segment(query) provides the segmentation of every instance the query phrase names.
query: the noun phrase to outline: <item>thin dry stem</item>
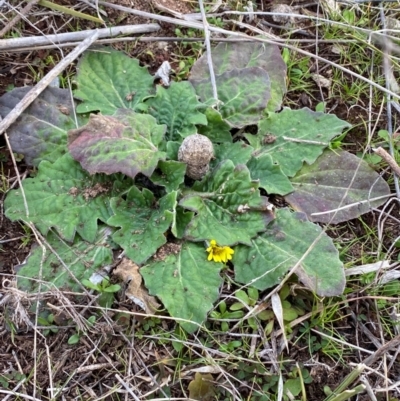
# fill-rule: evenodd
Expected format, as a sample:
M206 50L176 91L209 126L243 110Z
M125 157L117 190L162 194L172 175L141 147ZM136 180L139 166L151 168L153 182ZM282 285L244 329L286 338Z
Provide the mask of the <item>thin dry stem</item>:
M32 52L32 48L36 48L39 46L51 45L55 47L66 42L72 42L73 46L77 46L77 43L90 37L96 32L98 33L98 38L107 38L124 35L131 35L154 32L158 31L161 27L156 22L151 24L129 25L119 26L94 30L85 30L74 32L70 32L51 35L39 36L34 36L23 38L4 39L0 41L0 51L12 51L28 47ZM124 40L124 38L119 38L119 40Z
M28 14L32 7L40 1L38 0L31 0L13 19L8 22L0 32L0 38L1 38L11 29L24 17Z
M395 159L383 148L379 147L377 148L372 149L376 154L383 158L392 169L395 174L399 177L400 177L400 168Z
M86 39L70 53L59 63L45 76L39 81L37 85L31 89L17 105L13 109L0 123L0 135L4 133L11 124L17 120L17 119L22 113L47 87L62 71L94 42L98 37L98 33L96 30L91 36Z

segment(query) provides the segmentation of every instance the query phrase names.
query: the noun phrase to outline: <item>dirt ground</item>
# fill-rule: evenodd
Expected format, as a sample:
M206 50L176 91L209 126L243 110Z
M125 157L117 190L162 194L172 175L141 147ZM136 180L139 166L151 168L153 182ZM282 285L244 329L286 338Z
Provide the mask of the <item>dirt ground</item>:
M0 389L11 390L47 401L62 387L62 393L54 399L71 400L107 400L134 399L124 385L127 379L142 399L153 398L188 397L183 390L193 377L193 373L179 378L174 375L173 349L166 342L151 342L151 330L145 333L142 328L146 321L139 313L135 319L115 320L116 311L105 314L90 330L90 334L81 337L78 345L68 345L68 338L77 331L82 317L90 318L86 299L78 298L69 293L39 300L53 306L58 331L45 337L42 330L33 330L34 318L35 297L28 298L14 288L13 279L16 267L25 260L35 239L21 224L10 222L3 214L3 203L6 193L4 188L17 186L15 170L4 137L0 135L0 149L1 173L9 183L0 183L0 306L2 310L0 316ZM305 343L295 341L298 332L294 330L289 354L283 353L282 360L302 364L310 369L313 382L307 385L307 401L322 401L326 396L322 387L335 388L351 370L367 356L360 353L345 355L342 361L338 362L326 355L316 353L313 360ZM63 55L56 49L45 49L20 52L0 52L0 96L11 88L35 84L38 78L43 77L71 49L63 48ZM89 29L97 26L93 22L78 20L53 12L45 19L43 8L35 5L25 18L37 22L34 27L20 21L9 31L17 37L67 31L72 28ZM184 51L177 42L155 41L129 44L123 42L115 43L117 49L126 51L154 73L164 60L170 61L173 69L179 69L176 53ZM372 330L377 319L368 308L368 302L352 302L351 307L343 303L338 331L344 341L375 352L376 348L371 339L360 331L356 315L365 314L369 316ZM364 225L358 221L350 222L351 232L348 227L332 227L331 234L335 239L364 237L367 227L375 224L379 214L372 212L364 216ZM369 117L361 108L350 108L339 99L329 98L326 109L335 108L334 114L355 125ZM321 92L316 85L311 94L293 91L285 102L293 107L314 107L321 99ZM144 24L151 20L104 7L109 25ZM160 9L147 0L110 0L111 3L151 13L161 13ZM158 0L162 6L183 14L195 11L192 2L181 0ZM363 147L363 126L353 130L346 139L354 153ZM176 26L160 22L161 30L145 36L174 37ZM70 6L95 16L94 9L71 0L57 0L57 4ZM388 245L400 234L400 228L391 222L385 234ZM400 372L400 359L395 355L389 377L398 381L395 372ZM242 399L251 396L251 380L239 391ZM0 12L9 20L16 15L15 11L0 5ZM31 170L20 160L17 165L21 175L29 174ZM116 307L121 312L135 308L122 301ZM329 47L320 46L320 57L331 57ZM371 375L375 385L384 386L384 381L380 375ZM269 10L271 1L257 1L259 9ZM356 246L350 250L356 259L362 255L363 249ZM168 332L172 326L167 321L157 322ZM381 361L377 359L370 369L382 370ZM24 2L9 2L18 10L22 10ZM65 71L64 76L74 73L75 63ZM362 293L345 294L350 298L363 297ZM387 122L382 118L376 125L385 128ZM210 357L200 350L192 348L201 357ZM9 400L25 399L14 395ZM369 400L364 394L358 401ZM6 394L0 394L0 399L5 399ZM398 206L392 212L398 214ZM222 335L220 341L226 341Z

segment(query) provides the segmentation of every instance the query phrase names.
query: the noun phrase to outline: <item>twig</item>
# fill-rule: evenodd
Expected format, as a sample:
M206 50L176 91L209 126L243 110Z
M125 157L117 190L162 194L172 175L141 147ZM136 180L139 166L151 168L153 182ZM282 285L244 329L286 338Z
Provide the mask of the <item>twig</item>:
M22 113L46 88L50 83L56 77L73 61L93 43L98 37L98 32L96 31L86 39L70 53L46 75L40 80L36 86L32 88L4 119L0 123L0 135L2 135L5 131Z
M140 401L140 400L133 392L127 383L125 383L121 377L117 374L115 374L116 379L119 381L126 390L133 398L136 401Z
M329 146L329 143L319 141L307 140L283 136L282 138L285 140L290 142L301 143L317 145Z
M210 35L209 26L204 9L203 0L198 0L202 17L203 27L204 25L205 43L206 47L207 59L210 75L210 80L212 88L213 96L216 102L217 108L219 103L215 77L213 63L211 54L211 50Z
M32 7L40 1L38 0L31 0L12 20L8 22L0 32L0 38L1 38L16 24L21 20L23 16L27 15Z
M339 211L348 209L352 207L379 200L395 196L392 194L386 194L388 195L384 195L373 198L355 202L350 204L333 209L321 212L311 213L311 216L318 216L333 213L335 213Z
M24 398L31 401L43 401L35 397L30 396L20 393L18 393L13 391L3 390L0 389L0 394L6 394L16 396L21 398L24 399Z
M24 190L19 172L15 158L14 154L11 147L8 136L9 135L5 134L5 139L7 146L8 150L9 150L13 165L14 169L16 173L18 183L21 190L21 192L23 200L26 213L26 217L29 218L29 210Z
M123 37L104 39L100 39L95 42L96 45L117 43L122 41L127 42L200 42L204 42L204 38L194 38L172 37L157 37L151 36L131 37L127 37ZM225 38L211 37L209 41L216 42L259 42L258 38L249 37L245 38ZM34 50L52 49L57 48L72 47L76 47L76 42L67 42L63 43L40 46L36 46ZM288 39L288 40L276 38L276 42L279 43L314 43L315 39ZM335 39L331 40L321 40L318 42L322 43L333 44L338 43L342 44L357 43L357 40L347 39ZM22 47L17 49L12 49L13 52L32 52L32 47Z
M390 350L399 346L400 344L400 335L398 335L384 345L363 361L363 364L367 365L371 365L383 355Z
M0 41L0 51L7 51L25 47L33 47L47 45L57 44L65 42L79 42L89 37L96 32L98 32L98 38L106 38L124 35L129 35L146 33L159 31L160 27L156 22L151 24L130 25L106 28L102 28L97 30L87 30L76 32L70 32L59 34L40 36L36 36L24 38L4 39Z
M383 158L392 169L395 174L399 177L400 177L400 168L396 161L384 148L380 147L376 148L371 149L378 155Z

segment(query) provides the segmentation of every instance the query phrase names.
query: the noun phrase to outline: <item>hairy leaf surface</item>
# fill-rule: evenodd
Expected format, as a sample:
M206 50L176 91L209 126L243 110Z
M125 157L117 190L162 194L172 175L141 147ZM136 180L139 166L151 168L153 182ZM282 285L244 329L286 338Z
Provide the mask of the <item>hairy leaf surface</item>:
M238 141L227 146L226 144L214 145L215 158L210 163L213 167L225 160L231 160L235 165L242 164L246 164L250 158L254 148L241 141Z
M113 186L118 184L112 177L106 178L102 176L91 176L81 168L79 164L71 158L70 154L66 154L53 164L45 160L39 165L37 177L23 180L23 187L29 211L27 215L21 189L10 191L5 201L5 215L13 221L20 220L33 222L45 236L50 227L54 227L65 240L72 241L76 232L86 241L91 242L95 241L99 220L106 222L110 216L109 203L109 196L113 194Z
M320 296L332 296L339 295L343 292L345 285L345 279L343 265L339 258L339 254L331 239L322 231L321 227L308 221L304 213L292 213L287 209L279 209L276 213L276 219L271 223L266 231L252 241L251 246L241 246L236 247L233 261L235 266L235 276L238 281L246 284L251 282L253 286L260 290L264 290L278 284L284 276L305 254L311 246L313 248L302 261L296 272L302 282L309 288L314 291Z
M325 151L312 166L305 165L292 180L295 191L285 198L287 202L297 210L305 212L312 221L335 224L355 218L371 210L372 207L378 207L387 201L390 189L385 180L364 161L351 153L344 151Z
M112 115L118 108L127 108L134 109L136 105L142 102L144 98L154 93L153 81L153 77L148 73L147 69L139 66L139 60L131 58L122 53L111 48L104 47L98 50L87 51L82 57L78 65L78 72L76 78L78 89L74 92L74 96L83 102L77 106L78 113L86 113L94 111L99 111L106 115Z
M326 114L319 112L314 112L306 108L297 110L284 109L282 112L276 114L270 113L268 117L259 121L259 126L258 135L245 135L252 146L256 149L255 156L263 154L270 154L273 160L278 162L284 174L290 177L295 175L298 170L302 167L303 163L312 164L322 153L332 139L341 133L344 128L351 127L348 123L339 119L334 115ZM273 143L265 143L264 136L272 136L276 137Z
M53 162L67 152L67 131L76 127L74 116L74 106L71 101L70 90L48 87L35 100L7 130L10 139L10 143L14 152L23 154L25 158L25 162L29 165L37 166L43 160L47 160ZM32 87L22 87L13 89L12 91L5 94L0 98L0 115L3 119L27 93ZM82 123L88 119L80 115L77 122Z
M69 149L74 159L80 162L83 168L92 174L101 172L108 174L122 172L133 179L139 172L150 177L160 159L165 159L166 154L158 149L165 133L165 126L157 125L155 120L151 115L139 114L127 109L119 109L113 117L92 114L88 124L76 130L72 130L68 133L69 139Z
M51 249L47 248L44 254L42 247L36 246L31 253L25 262L17 268L17 286L19 290L29 292L39 292L39 283L41 282L40 288L41 292L52 290L56 288L66 291L82 292L83 288L82 279L89 279L93 273L105 266L112 264L112 251L106 243L106 239L111 229L103 228L97 234L94 243L89 243L76 236L72 244L67 243L52 232L49 232L46 238L46 243L50 245Z
M152 193L146 189L140 190L134 186L128 192L126 200L123 200L119 197L111 199L111 207L115 215L108 219L107 224L116 227L121 227L118 231L113 234L113 240L124 249L127 256L134 262L139 265L143 263L153 255L159 247L166 243L165 233L173 222L176 204L177 192L171 192L158 201L158 207L155 206L156 199Z
M211 54L215 74L220 75L233 69L242 69L250 67L257 67L261 68L267 72L271 81L271 98L268 104L268 110L273 111L280 109L283 96L286 91L286 65L282 57L278 46L271 44L253 42L249 43L231 42L233 43L220 43L212 49ZM207 55L205 54L195 62L192 68L190 78L191 81L206 80L210 81L210 76Z
M183 183L186 171L186 165L185 163L172 160L164 161L160 160L158 164L158 168L153 174L150 178L152 182L160 186L164 186L167 192L178 190L179 186Z
M167 89L160 85L158 86L156 96L150 98L144 103L148 108L148 113L156 118L158 124L165 124L167 127L167 136L168 140L179 140L197 132L196 125L207 125L207 118L199 109L202 105L198 100L196 93L190 82L185 81L173 82Z
M289 179L282 171L278 163L274 163L272 157L268 154L263 154L257 157L252 157L247 163L247 167L249 168L252 178L260 180L260 187L265 189L268 194L272 194L285 195L293 191L294 189Z
M268 203L265 198L260 196L257 182L252 181L247 167L243 165L235 166L231 160L225 160L206 176L203 181L193 185L193 192L184 197L180 202L181 206L197 213L185 231L185 238L192 241L210 240L215 239L219 245L233 245L237 243L250 244L251 239L260 232L265 230L267 225L273 218L272 214L266 210Z
M208 137L213 143L232 143L232 136L230 131L231 127L224 120L219 112L213 108L210 107L206 109L205 114L206 115L208 124L206 125L202 125L198 127L198 133Z
M267 72L261 68L257 67L250 67L252 68L233 69L216 76L216 85L218 89L218 98L222 103L220 107L220 112L223 118L233 127L241 128L247 125L256 124L261 117L265 109L270 98L270 89L271 85L269 76ZM213 98L213 92L209 79L190 79L200 97L201 101L205 102Z
M189 333L195 331L199 326L194 323L202 324L206 318L208 311L213 307L213 303L217 300L219 293L219 287L222 281L219 272L220 268L219 264L213 262L207 261L207 254L204 246L188 242L183 244L179 253L174 253L170 254L163 260L153 260L140 270L150 294L159 297L171 316L189 321L190 322L178 321L181 326Z

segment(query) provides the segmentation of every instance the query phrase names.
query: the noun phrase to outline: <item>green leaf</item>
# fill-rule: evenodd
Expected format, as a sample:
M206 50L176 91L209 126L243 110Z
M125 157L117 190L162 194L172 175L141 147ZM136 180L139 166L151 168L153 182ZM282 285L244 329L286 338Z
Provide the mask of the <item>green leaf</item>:
M179 321L179 323L184 329L190 333L197 329L199 324L203 323L206 318L208 311L213 307L213 303L218 299L219 293L219 287L222 281L219 272L219 266L223 265L207 261L207 254L204 246L188 242L182 245L181 251L177 254L171 254L161 261L152 261L140 270L150 294L159 297L172 317L188 320L195 323Z
M246 138L249 142L256 150L255 156L259 156L262 154L270 154L275 162L278 162L284 174L290 177L294 175L302 167L303 161L311 165L322 153L324 148L328 146L332 138L340 134L343 129L351 126L348 123L339 119L334 115L326 114L312 111L307 108L297 110L284 109L281 113L270 113L268 117L259 122L258 136L250 135L246 135ZM264 143L264 136L272 135L277 138L271 143Z
M184 237L185 230L188 225L192 220L194 215L194 212L190 212L185 210L185 209L178 205L176 209L175 217L171 230L173 234L176 238L181 239Z
M84 286L88 288L99 292L101 291L101 287L100 284L95 284L90 281L91 280L86 279L82 279L81 282Z
M289 379L285 381L284 386L284 393L286 396L287 392L290 392L291 395L295 397L299 395L301 393L302 387L300 378L296 378L294 379Z
M152 193L146 189L140 190L134 186L128 193L126 199L116 198L111 198L111 207L115 215L108 219L107 224L116 227L122 228L113 234L112 239L125 250L126 255L134 262L139 265L143 263L155 253L159 247L166 243L165 233L169 228L174 219L174 211L176 204L177 192L173 191L162 198L158 201L158 208L154 207L156 199Z
M149 115L139 114L127 109L118 109L114 116L91 115L88 124L76 130L72 130L68 133L69 139L69 149L74 159L80 162L83 168L92 174L100 172L108 174L122 172L133 179L139 172L150 177L160 159L165 159L166 154L158 149L165 132L165 126L157 125L155 119Z
M281 106L283 96L286 91L286 65L281 55L279 47L273 44L261 43L256 42L248 43L233 42L231 43L220 43L212 49L211 56L215 74L220 75L233 69L243 69L249 67L259 67L268 73L271 81L271 97L267 109L271 111L279 110ZM191 71L190 80L210 80L210 76L207 55L205 54L195 62Z
M121 183L115 181L115 177L91 176L81 168L79 164L71 158L70 154L65 154L53 164L45 160L39 165L37 177L23 180L23 186L30 215L27 215L21 189L10 191L4 203L6 216L13 221L18 220L31 221L45 236L50 227L55 227L61 236L68 241L73 241L76 232L86 241L91 242L95 241L99 220L106 222L110 216L109 203L109 196L114 194L113 187L118 187Z
M78 65L78 72L76 78L78 89L74 92L74 96L83 102L77 106L77 113L86 113L94 111L99 111L104 114L111 115L119 108L129 108L134 109L137 104L142 102L144 98L154 93L153 81L153 77L148 73L147 69L139 66L139 61L131 58L122 53L111 48L104 47L98 50L87 51L81 59Z
M219 165L200 182L194 183L193 188L194 192L187 194L180 202L180 206L196 212L196 216L192 220L186 230L184 237L192 241L210 240L214 239L221 246L233 245L239 243L250 244L252 239L260 232L265 230L268 223L273 219L273 215L267 211L266 198L260 196L257 182L252 181L247 167L243 165L234 166L232 160L226 160Z
M168 141L166 145L166 151L168 159L175 160L179 159L178 158L178 153L181 142L173 141Z
M104 288L104 292L109 293L113 293L117 292L121 290L121 286L118 284L115 284L108 286Z
M235 165L242 164L246 164L250 158L254 148L241 141L239 141L229 145L225 144L218 145L214 145L214 149L215 157L211 162L211 166L214 167L225 160L231 160Z
M250 305L250 301L248 295L245 291L241 290L239 290L235 292L235 296L240 300L242 301L241 305L243 306L243 302L246 305ZM233 310L232 307L229 309Z
M385 180L364 161L351 153L344 151L325 151L312 166L305 165L292 180L295 191L284 199L297 210L305 212L309 217L313 221L335 224L355 218L369 211L374 207L378 207L387 201L390 189ZM376 200L373 198L382 198Z
M173 160L165 161L160 160L158 164L157 169L150 178L152 182L160 186L164 186L167 192L178 190L179 186L184 182L184 180L186 169L186 164L182 162L178 162Z
M265 189L268 194L286 195L294 190L293 186L287 176L282 171L278 163L274 162L270 154L263 154L257 157L252 157L247 163L247 167L249 168L252 178L260 180L260 187Z
M232 136L230 132L231 127L225 121L222 117L220 113L210 106L205 112L207 119L208 125L198 126L198 133L202 135L206 136L214 143L232 143Z
M73 345L77 344L80 340L80 336L79 334L75 334L70 337L69 336L68 343L69 345Z
M91 277L91 275L104 266L112 264L113 257L111 249L107 246L106 242L109 232L109 228L104 228L99 231L93 244L88 243L77 236L72 244L67 243L50 231L46 237L45 246L50 246L44 254L42 247L36 246L31 253L25 262L17 268L17 286L19 290L34 293L39 291L39 279L41 282L41 291L44 292L56 288L68 291L82 292L83 288L83 283Z
M270 89L271 85L268 73L263 69L256 67L251 68L235 69L216 76L216 85L218 89L218 98L222 103L220 110L223 119L233 127L241 128L247 125L256 124L261 117L270 97ZM201 101L205 102L213 97L212 87L208 79L198 80L190 79L197 92L200 97Z
M172 82L168 89L158 84L156 96L148 99L145 103L148 107L148 113L155 117L159 125L164 123L167 127L167 136L168 140L177 140L188 136L197 132L195 124L206 125L208 120L205 115L198 111L201 104L198 100L196 93L190 82L186 81L180 82Z
M14 152L23 154L25 158L25 162L29 165L37 166L43 160L54 162L67 152L67 131L76 127L74 117L74 106L71 101L70 91L66 89L61 89L53 87L48 87L21 115L7 130L10 140L11 146ZM27 93L32 87L21 87L4 94L0 99L0 115L3 119L17 104ZM88 118L83 117L79 117L78 122L81 123Z
M303 256L310 246L314 247L301 263L296 272L302 282L309 288L314 291L320 296L334 296L342 293L345 285L345 279L343 265L339 258L339 254L332 241L322 230L319 226L308 221L303 213L292 213L287 209L279 209L276 213L276 218L268 227L267 231L253 240L251 246L236 246L233 260L235 267L235 277L238 282L246 284L251 282L251 285L260 290L264 290L278 284L283 278L287 271L293 267ZM312 244L319 238L318 242Z

